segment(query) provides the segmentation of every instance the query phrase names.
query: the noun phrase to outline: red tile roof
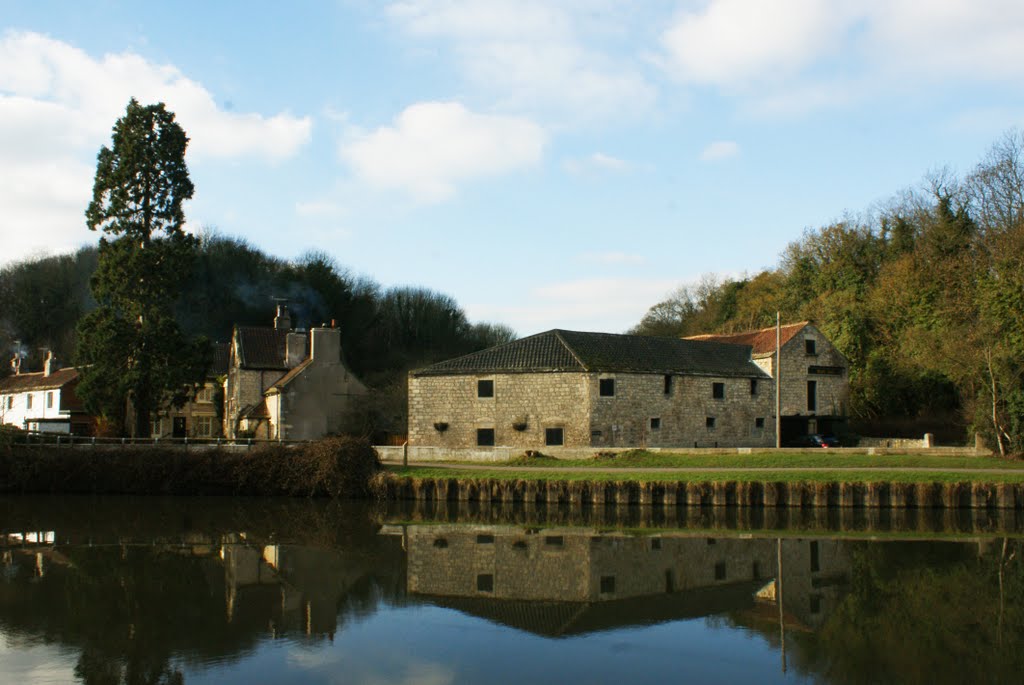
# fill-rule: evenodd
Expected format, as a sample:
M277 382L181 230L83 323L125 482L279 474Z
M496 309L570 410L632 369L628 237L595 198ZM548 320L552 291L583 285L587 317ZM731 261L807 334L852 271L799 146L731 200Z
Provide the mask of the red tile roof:
M776 346L776 328L773 326L768 328L734 334L708 334L686 337L686 339L697 340L703 340L727 343L750 345L753 349L752 354L756 357L774 354ZM809 321L800 322L781 326L781 345L784 345L808 325Z
M10 394L32 391L61 388L67 384L78 379L78 371L73 367L68 367L52 372L49 376L45 376L43 372L25 373L9 376L0 380L0 394Z

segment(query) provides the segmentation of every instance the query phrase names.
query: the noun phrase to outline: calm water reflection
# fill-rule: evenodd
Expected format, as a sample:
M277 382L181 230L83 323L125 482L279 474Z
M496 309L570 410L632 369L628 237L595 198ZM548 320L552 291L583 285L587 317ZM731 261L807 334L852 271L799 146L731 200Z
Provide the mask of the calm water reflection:
M772 529L750 525L749 513L711 510L672 513L672 521L652 522L650 513L634 510L592 512L450 511L424 518L424 512L307 501L123 498L1 498L0 511L0 682L167 683L474 683L809 682L848 683L1019 682L1024 671L1024 546L1015 521L954 517L947 531L923 512L908 519L854 522L851 534L824 518L772 520Z

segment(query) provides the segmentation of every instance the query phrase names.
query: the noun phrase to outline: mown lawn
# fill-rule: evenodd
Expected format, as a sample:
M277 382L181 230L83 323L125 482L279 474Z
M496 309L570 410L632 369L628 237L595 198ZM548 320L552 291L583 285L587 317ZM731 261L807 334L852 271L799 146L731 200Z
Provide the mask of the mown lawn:
M494 462L493 466L536 467L578 467L618 469L643 468L728 468L732 469L813 467L818 468L894 468L909 467L941 470L950 468L1003 469L1020 469L1024 474L1024 461L992 457L931 455L877 455L855 454L827 451L763 452L747 454L714 454L704 455L657 453L635 450L610 456L584 459L557 459L545 456L528 458L522 457L503 462Z

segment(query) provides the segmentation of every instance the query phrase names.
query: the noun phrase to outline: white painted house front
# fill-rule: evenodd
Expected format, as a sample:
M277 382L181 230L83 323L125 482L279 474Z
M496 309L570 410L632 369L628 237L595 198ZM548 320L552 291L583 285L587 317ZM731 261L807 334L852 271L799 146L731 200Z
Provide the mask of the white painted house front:
M75 368L53 369L53 360L51 356L45 361L43 372L25 373L16 373L0 380L0 423L15 426L28 431L60 433L88 433L91 429L91 422L82 410L80 403L74 392L79 380L78 372Z

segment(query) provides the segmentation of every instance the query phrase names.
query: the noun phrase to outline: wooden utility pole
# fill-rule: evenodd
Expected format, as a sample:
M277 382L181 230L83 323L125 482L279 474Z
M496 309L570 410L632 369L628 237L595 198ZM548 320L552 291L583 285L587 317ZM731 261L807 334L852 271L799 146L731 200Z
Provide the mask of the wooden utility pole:
M781 448L781 313L777 310L776 335L776 347L774 364L776 400L775 405L776 423L775 421L776 441L776 449Z

